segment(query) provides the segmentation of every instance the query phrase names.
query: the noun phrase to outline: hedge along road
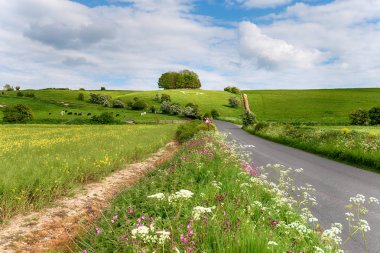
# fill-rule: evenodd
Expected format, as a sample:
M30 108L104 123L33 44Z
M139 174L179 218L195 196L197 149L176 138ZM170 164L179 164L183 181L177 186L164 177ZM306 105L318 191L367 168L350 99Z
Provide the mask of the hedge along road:
M303 174L297 176L297 184L311 183L317 190L316 196L318 205L311 210L318 219L324 229L330 228L331 223L338 222L344 225L344 230L341 238L344 240L348 237L348 224L345 218L345 207L349 202L349 198L354 196L359 193L369 197L374 197L380 200L380 173L371 172L323 158L316 155L259 138L244 131L238 126L234 124L220 121L215 122L220 131L230 133L230 138L234 139L239 144L252 152L252 160L259 166L264 166L267 164L279 164L296 169L297 168L304 168ZM369 252L380 252L380 205L372 205L369 209L366 219L372 229L367 234ZM344 252L356 253L365 252L363 241L359 233L354 239L349 241L343 246Z

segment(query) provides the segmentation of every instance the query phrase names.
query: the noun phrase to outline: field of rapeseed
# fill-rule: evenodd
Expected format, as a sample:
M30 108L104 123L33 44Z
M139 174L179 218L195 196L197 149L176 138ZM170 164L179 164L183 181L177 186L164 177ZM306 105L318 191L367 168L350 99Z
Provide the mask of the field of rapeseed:
M173 138L176 126L170 125L151 126L147 125L142 126L70 126L48 125L2 125L0 129L0 222L19 212L40 208L53 200L58 196L68 194L75 187L83 183L96 180L119 168L126 163L142 159L157 150Z
M150 173L145 178L119 195L109 209L105 211L103 217L84 233L75 243L70 251L87 253L92 252L137 252L141 253L156 252L222 252L318 252L340 252L342 225L337 223L332 224L331 228L324 230L318 225L318 221L309 210L310 206L317 204L313 194L315 190L309 183L294 190L294 175L302 173L302 169L290 169L277 164L258 168L254 164L246 160L248 156L238 154L234 146L226 143L223 136L218 134L202 133L184 144L177 156ZM367 231L370 227L363 221L361 212L352 224L353 235ZM358 195L350 200L352 209L365 210L366 197ZM281 171L278 183L267 180L267 170ZM370 198L368 203L378 203L378 199ZM348 212L349 219L355 214Z

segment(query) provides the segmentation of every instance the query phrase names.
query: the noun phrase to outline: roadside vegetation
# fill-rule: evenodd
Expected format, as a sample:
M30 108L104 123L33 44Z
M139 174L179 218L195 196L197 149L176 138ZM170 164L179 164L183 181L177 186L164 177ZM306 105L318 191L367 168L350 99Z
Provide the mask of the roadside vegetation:
M119 169L125 164L145 158L174 138L176 125L165 125L155 126L147 125L125 126L73 126L51 125L1 125L0 130L0 158L1 162L0 171L1 176L0 181L0 223L17 213L41 208L51 202L58 196L69 194L71 190L85 183L97 180L113 171Z
M336 224L322 233L308 207L315 204L311 185L301 187L300 197L294 200L289 193L291 188L290 173L301 173L302 170L290 171L278 165L267 165L273 170L280 170L284 172L276 184L268 182L264 168L258 168L252 163L246 160L247 155L240 156L235 146L227 144L223 136L207 131L199 134L183 144L182 148L174 158L149 173L146 177L117 196L110 207L92 227L84 229L84 234L76 240L70 251L79 252L225 252L339 252L341 225Z
M332 159L349 163L355 165L376 170L380 173L380 132L379 127L356 127L316 126L312 127L308 126L297 126L286 124L261 122L244 128L245 130L258 136L277 142L301 149L306 151L323 155Z

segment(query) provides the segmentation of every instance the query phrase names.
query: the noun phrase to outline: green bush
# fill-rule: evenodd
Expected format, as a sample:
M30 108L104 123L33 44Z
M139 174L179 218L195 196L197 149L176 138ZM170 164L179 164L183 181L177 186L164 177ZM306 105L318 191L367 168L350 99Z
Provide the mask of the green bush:
M212 118L217 119L221 116L220 115L218 111L216 109L212 109L211 112Z
M255 114L254 114L251 112L244 112L244 114L242 116L242 121L244 126L248 126L253 124L255 122L256 118Z
M154 98L153 100L157 102L159 102L161 99L160 95L157 93Z
M207 125L201 121L197 120L195 120L188 123L179 126L176 132L176 139L181 143L192 138L195 134L201 131L208 131L206 130L215 131L217 127L213 124Z
M359 109L350 113L349 116L350 121L351 125L367 125L369 121L369 113L365 110Z
M167 101L170 102L171 100L171 99L170 95L166 94L162 94L161 97L161 102Z
M198 106L192 103L188 103L185 107L183 113L183 115L189 118L198 118L200 113L199 108Z
M91 103L103 105L109 105L111 100L112 100L111 96L106 95L102 94L95 94L91 93L90 96L89 102Z
M78 96L78 100L83 101L84 101L84 94L83 93L79 93Z
M236 108L240 106L240 102L238 98L236 97L230 97L228 100L230 106L234 108Z
M171 106L169 101L163 101L161 104L160 108L162 112L162 113L167 114L171 113L170 112L170 106Z
M125 108L125 105L123 101L119 100L114 100L113 103L113 108Z
M205 120L207 118L212 119L213 118L211 114L212 113L206 112L203 116L203 118L201 119Z
M236 94L240 94L240 92L241 92L239 88L232 86L228 86L224 88L224 92L225 91Z
M3 112L4 116L3 118L3 122L16 123L24 123L33 120L33 115L32 110L30 107L20 104L18 104L14 106L9 106L5 108Z
M101 87L100 90L105 91L106 89L106 87Z
M174 103L170 105L170 114L174 115L178 115L182 113L182 109L180 105L178 103Z
M19 86L15 86L15 88L18 92L19 91L21 87Z
M35 94L32 92L28 92L30 93L25 93L25 97L34 98L35 98Z
M269 127L269 123L267 122L259 122L255 124L253 130L255 131L253 132L257 132L260 131Z
M159 88L170 89L184 89L182 88L191 89L198 89L201 87L201 83L198 76L195 72L188 70L181 70L183 71L175 72L167 72L162 74L158 81L158 84Z
M24 95L24 93L20 91L18 91L16 95L19 97L23 97Z
M112 112L104 112L99 115L95 115L91 118L91 122L97 124L107 124L114 123L115 121L114 117Z
M134 110L145 110L143 109L147 108L147 104L143 101L138 99L136 100L133 102L132 101L131 109Z
M378 107L374 107L370 109L368 113L369 115L370 123L371 125L375 125L380 124L380 106L376 106Z

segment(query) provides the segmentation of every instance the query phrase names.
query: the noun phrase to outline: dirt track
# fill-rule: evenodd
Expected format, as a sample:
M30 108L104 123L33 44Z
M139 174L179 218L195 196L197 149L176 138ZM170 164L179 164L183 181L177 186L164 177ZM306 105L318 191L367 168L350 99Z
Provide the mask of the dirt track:
M4 253L19 252L44 252L50 249L61 248L70 243L75 236L83 229L85 224L89 224L93 220L101 214L101 210L107 206L110 199L127 185L131 185L145 175L148 170L170 158L178 149L178 143L171 142L149 158L141 162L127 165L124 169L116 172L105 178L100 182L86 185L81 189L77 191L73 197L66 197L59 200L52 207L35 212L17 216L13 218L6 224L0 227L0 252Z

